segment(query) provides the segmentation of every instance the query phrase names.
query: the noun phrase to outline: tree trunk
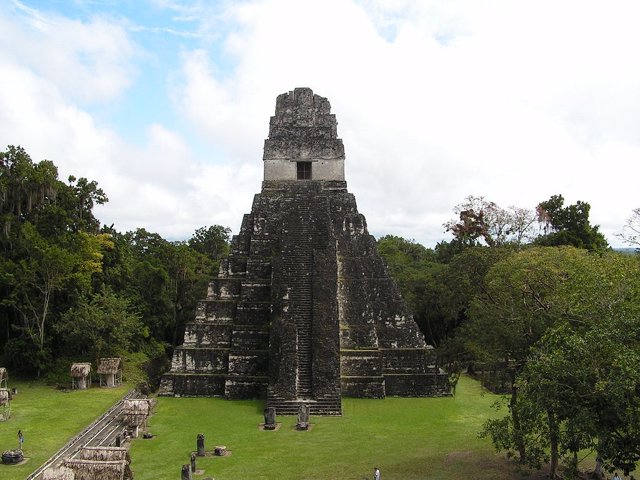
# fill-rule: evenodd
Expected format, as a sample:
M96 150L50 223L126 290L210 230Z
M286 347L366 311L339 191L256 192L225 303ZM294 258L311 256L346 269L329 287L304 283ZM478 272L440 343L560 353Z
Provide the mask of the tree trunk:
M547 410L548 423L549 427L550 455L550 464L549 479L557 479L557 472L559 457L559 436L558 423L554 413L549 410Z
M602 442L602 438L598 436L598 442L596 448L596 461L594 470L593 477L597 479L601 479L604 478L602 459L600 453Z
M522 430L519 413L517 407L517 396L516 375L515 371L510 371L511 385L510 409L514 431L514 441L519 454L519 462L523 464L526 460L526 450L522 434Z
M36 319L38 322L38 333L39 349L41 355L44 350L45 326L47 318L48 313L48 309L53 289L50 282L46 281L43 291L44 295L42 311L40 319ZM40 367L38 366L37 373L37 377L40 377Z

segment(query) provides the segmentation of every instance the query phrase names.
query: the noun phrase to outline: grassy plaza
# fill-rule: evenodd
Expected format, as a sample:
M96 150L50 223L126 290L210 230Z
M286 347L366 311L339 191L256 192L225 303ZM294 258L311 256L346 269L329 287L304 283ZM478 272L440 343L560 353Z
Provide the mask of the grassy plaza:
M468 478L494 480L517 478L513 465L495 454L489 441L477 438L482 423L496 411L490 408L496 399L495 395L483 392L476 381L462 376L455 398L429 398L343 399L343 417L312 417L312 428L304 433L295 430L295 417L277 416L281 426L278 431L262 431L257 427L262 421L263 401L231 401L209 398L160 398L148 429L156 436L152 439L134 441L131 450L132 466L136 480L179 478L181 465L189 462L190 453L196 450L197 433L205 434L205 450L210 452L218 445L224 445L232 453L225 457L206 456L197 460L197 469L204 471L194 478L212 477L218 480L263 479L350 479L359 480L372 477L373 468L378 465L385 479L423 479Z
M22 480L42 464L68 441L106 411L124 395L128 388L126 385L111 389L95 388L84 390L59 390L38 382L25 382L10 380L9 386L18 390L12 402L10 420L0 423L0 449L3 451L18 448L17 431L22 430L24 437L23 449L26 461L19 465L12 466L0 465L0 477L4 480Z
M311 417L311 430L303 432L295 431L295 417L278 416L279 430L262 432L258 426L263 420L263 401L231 401L215 398L159 398L148 428L154 438L133 440L131 447L132 467L135 479L171 480L179 478L181 465L189 463L190 453L196 450L197 433L204 433L207 454L218 445L225 445L231 454L224 457L207 456L197 459L198 478L214 478L218 480L266 479L349 479L360 480L372 477L373 468L378 465L385 479L430 479L466 478L500 480L527 478L534 480L543 477L545 470L525 477L517 473L515 466L493 450L491 443L477 436L483 422L496 412L491 407L498 397L483 390L475 380L462 376L454 398L387 398L383 400L344 398L342 417ZM12 405L12 415L9 421L0 423L0 447L4 450L17 448L17 430L21 428L25 437L24 449L27 462L16 466L0 465L0 477L4 480L22 480L68 441L116 402L129 389L126 385L113 389L90 388L84 391L62 391L39 383L11 382L18 391Z

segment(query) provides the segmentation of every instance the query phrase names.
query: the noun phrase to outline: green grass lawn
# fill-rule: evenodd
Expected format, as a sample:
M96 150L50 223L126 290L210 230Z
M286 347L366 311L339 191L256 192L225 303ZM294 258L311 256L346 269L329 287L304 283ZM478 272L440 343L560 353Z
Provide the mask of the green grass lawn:
M37 383L31 383L10 380L9 387L18 389L18 393L13 399L11 407L11 417L8 421L0 422L0 451L18 448L17 431L21 429L25 438L23 450L28 461L21 465L11 466L0 465L0 480L22 480L43 463L69 440L87 426L122 397L128 389L127 385L112 389L93 388L83 391L73 391L67 392Z
M204 475L195 478L213 477L217 480L273 479L355 479L371 478L374 466L379 466L383 479L451 479L498 480L519 478L511 464L495 454L489 441L476 438L482 424L495 411L489 407L496 399L495 395L482 393L478 383L463 376L458 385L456 398L429 399L389 398L382 400L343 399L343 417L312 417L312 430L300 433L294 429L295 417L277 416L282 425L278 431L260 431L257 426L262 421L263 401L229 401L206 398L160 398L148 426L156 438L135 440L131 448L132 466L136 480L179 479L181 465L189 462L190 452L196 450L196 434L205 433L205 450L213 450L216 445L225 445L231 452L231 456L197 458L197 468L205 470Z

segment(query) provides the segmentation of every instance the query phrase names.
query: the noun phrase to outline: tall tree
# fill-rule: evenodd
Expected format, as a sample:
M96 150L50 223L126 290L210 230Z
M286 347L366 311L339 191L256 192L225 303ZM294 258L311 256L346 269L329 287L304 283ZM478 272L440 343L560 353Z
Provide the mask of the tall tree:
M458 218L450 220L444 224L445 229L453 234L454 238L462 244L466 246L486 245L491 247L502 246L509 243L519 245L525 243L532 235L532 227L535 221L535 214L530 210L513 206L505 209L481 196L467 196L464 202L455 206L454 211Z
M505 374L511 396L509 402L511 429L511 440L517 451L521 462L526 463L528 456L523 424L524 420L518 399L518 376L526 364L531 349L550 326L554 324L562 314L560 293L562 284L578 272L587 252L569 248L532 248L512 255L492 266L484 279L485 290L471 300L469 319L460 332L468 350L489 369Z
M446 326L442 317L439 300L442 296L442 287L438 279L442 271L446 269L446 265L437 262L433 251L414 241L391 235L387 235L378 240L378 251L386 261L389 273L398 285L418 325L425 336L427 343L438 346L447 335Z
M607 248L608 244L598 225L591 225L589 218L590 203L579 201L572 205L565 206L563 195L552 195L549 200L539 203L536 209L538 220L543 228L544 234L535 240L538 245L551 246L569 245L590 250L602 250Z
M10 235L14 227L27 220L37 223L38 214L42 208L55 202L61 183L58 179L57 169L51 161L45 160L35 164L22 147L8 146L6 152L0 152L0 221L5 249L12 246Z
M111 242L107 237L96 233L96 221L92 213L93 201L104 202L106 198L96 183L81 179L78 183L82 188L66 185L58 179L58 171L52 161L44 160L35 164L23 148L9 146L5 152L0 152L0 221L3 225L0 240L3 256L0 266L0 290L2 294L0 309L7 320L2 341L7 343L6 350L15 353L7 358L23 368L39 371L46 366L52 342L48 340L54 322L59 319L61 313L75 302L79 295L90 293L92 276L102 268L102 257L104 250L110 248ZM85 220L92 219L91 224L78 221L78 205L83 205Z
M469 319L471 303L474 299L487 295L487 287L486 283L487 273L496 263L516 253L513 249L505 247L490 248L484 247L473 247L464 250L452 258L437 278L437 282L440 287L440 294L438 298L438 303L444 327L446 341L443 354L452 360L465 361L470 353L469 346L461 343L456 333Z
M81 230L97 232L100 226L100 221L93 215L93 209L95 205L101 205L109 201L105 193L98 185L96 181L90 181L83 177L77 179L72 174L68 179L68 188L64 190L67 194L64 199L68 203L67 208L71 215L72 220L71 224L75 231Z
M107 291L90 296L82 296L76 304L62 315L60 320L55 327L63 352L66 356L78 358L94 358L118 356L124 352L140 349L143 342L148 341L149 331L142 323L139 316L125 298L116 295L112 292Z
M640 248L640 208L634 208L630 216L627 220L622 232L615 235L626 243L635 247Z
M534 466L550 459L550 477L555 478L561 456L568 452L573 456L567 463L575 467L579 450L594 447L605 464L631 470L638 444L631 438L639 429L635 392L640 388L640 378L634 366L640 355L640 264L633 258L613 253L592 254L582 249L565 248L536 248L522 252L495 266L488 275L491 295L496 304L475 305L480 307L470 324L474 329L465 333L488 358L508 356L512 364L512 394L509 404L510 416L487 422L484 433L491 436L497 448L519 452L521 461ZM621 448L622 442L624 438L630 448Z

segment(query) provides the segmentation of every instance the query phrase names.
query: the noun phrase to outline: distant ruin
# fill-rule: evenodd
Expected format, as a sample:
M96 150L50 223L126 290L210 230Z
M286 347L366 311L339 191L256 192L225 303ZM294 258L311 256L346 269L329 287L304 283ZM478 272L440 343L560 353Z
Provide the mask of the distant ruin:
M275 407L278 414L298 414L300 404L308 404L312 415L341 415L341 396L377 398L388 396L440 396L450 394L447 376L435 366L433 351L426 343L378 252L374 237L368 234L365 217L358 212L354 196L348 192L344 176L345 155L342 140L337 137L337 123L328 100L303 87L278 96L264 150L264 179L261 192L254 197L251 213L244 216L239 234L233 237L230 256L224 260L218 277L210 282L206 298L199 303L195 319L186 326L184 344L175 349L170 372L163 377L159 394L173 396L221 396L230 399L267 398L267 407Z

